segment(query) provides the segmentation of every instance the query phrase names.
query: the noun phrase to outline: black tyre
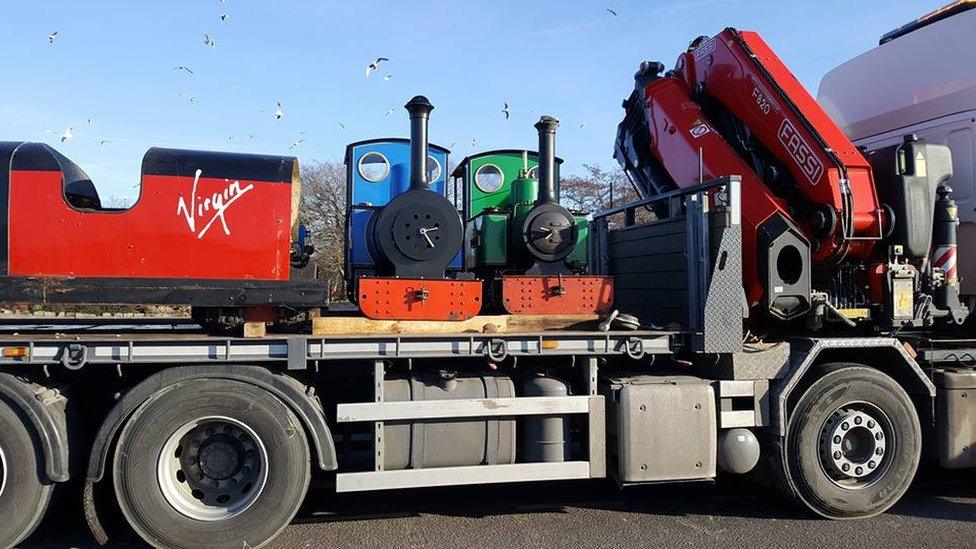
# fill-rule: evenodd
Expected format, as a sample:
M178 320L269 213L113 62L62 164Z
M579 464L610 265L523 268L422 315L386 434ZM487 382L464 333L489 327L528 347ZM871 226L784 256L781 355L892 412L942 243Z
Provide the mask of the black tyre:
M277 398L261 389L245 383L222 380L196 380L161 391L147 402L127 422L119 438L114 463L114 488L123 513L135 532L156 547L219 548L261 547L275 537L294 517L307 491L310 475L310 454L303 428L293 412Z
M826 373L803 393L790 416L786 452L786 472L797 497L812 510L825 517L835 519L868 517L884 512L899 500L911 484L919 464L921 449L921 431L918 416L910 398L893 379L874 369L857 365L830 365L824 369Z
M4 400L0 397L0 548L13 547L33 532L46 512L54 489L54 484L46 476L43 470L43 455L31 425Z

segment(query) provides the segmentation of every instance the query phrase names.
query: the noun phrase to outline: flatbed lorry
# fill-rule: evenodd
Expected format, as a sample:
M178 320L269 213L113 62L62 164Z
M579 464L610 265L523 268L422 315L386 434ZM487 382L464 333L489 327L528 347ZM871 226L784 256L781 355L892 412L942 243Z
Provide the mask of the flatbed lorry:
M695 40L673 72L656 63L643 65L621 131L616 150L643 198L594 215L589 225L591 274L614 277L614 314L556 330L494 319L433 329L394 323L392 331L332 330L241 338L209 335L173 325L137 330L52 324L53 332L21 323L0 335L0 547L14 546L30 534L46 514L54 491L80 482L85 518L99 543L109 540L114 508L146 543L159 547L258 547L270 542L291 521L312 483L339 492L380 491L406 488L607 478L623 487L648 483L711 481L724 474L755 475L815 514L832 519L865 518L887 511L905 493L923 459L953 470L976 468L976 343L955 268L957 209L946 186L913 202L880 203L873 190L941 185L950 174L943 148L903 137L897 172L871 183L869 165L755 34L728 29L716 38ZM734 64L749 69L751 77L726 81L720 67ZM945 262L928 258L934 231ZM356 317L326 317L315 322L334 327ZM734 95L740 83L756 87L753 94ZM830 199L811 209L808 197ZM770 113L789 118L770 126ZM712 146L691 147L699 137Z
M726 178L636 202L595 216L594 257L606 272L639 274L640 284L618 277L616 308L639 317L641 326L591 323L556 331L306 335L272 334L256 338L225 337L158 328L145 331L57 329L41 332L26 326L0 336L0 515L0 545L15 545L43 519L53 492L69 482L83 483L85 516L97 540L105 542L111 533L102 518L117 506L135 531L153 546L235 547L267 544L294 517L314 475L337 492L376 491L415 487L608 478L622 486L677 481L710 481L722 474L764 473L767 479L809 510L829 518L867 517L887 510L906 491L923 456L951 468L973 467L976 373L968 366L976 354L976 341L940 340L924 336L750 336L744 341L741 301L729 298L741 285L738 179ZM656 200L673 204L675 216L643 222L638 214ZM659 293L677 295L662 308Z

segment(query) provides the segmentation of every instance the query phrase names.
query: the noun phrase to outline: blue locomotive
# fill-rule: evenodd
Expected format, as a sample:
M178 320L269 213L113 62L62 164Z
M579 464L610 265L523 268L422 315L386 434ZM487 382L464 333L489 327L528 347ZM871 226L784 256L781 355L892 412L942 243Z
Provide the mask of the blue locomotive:
M345 271L350 300L359 304L363 313L374 318L455 319L475 315L480 308L481 291L480 282L456 279L462 265L461 249L463 229L457 207L447 198L448 149L427 143L427 126L429 114L433 108L424 97L416 97L406 105L411 117L411 139L383 138L356 142L347 146L345 160L347 175L346 248Z

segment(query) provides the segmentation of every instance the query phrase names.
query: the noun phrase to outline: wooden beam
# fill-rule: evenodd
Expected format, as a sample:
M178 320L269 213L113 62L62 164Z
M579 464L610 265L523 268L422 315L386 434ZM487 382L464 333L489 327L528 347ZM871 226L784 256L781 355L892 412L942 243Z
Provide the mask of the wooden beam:
M462 321L373 320L360 316L325 316L312 319L312 335L407 334L466 333L529 333L554 330L583 329L594 330L599 318L595 315L523 315L481 315Z

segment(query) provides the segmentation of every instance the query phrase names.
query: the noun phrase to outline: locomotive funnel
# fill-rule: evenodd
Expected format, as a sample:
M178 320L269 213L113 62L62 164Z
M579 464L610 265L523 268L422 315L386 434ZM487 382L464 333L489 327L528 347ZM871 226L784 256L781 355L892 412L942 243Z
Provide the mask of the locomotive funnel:
M555 133L559 123L557 119L549 116L542 116L535 126L538 132L539 140L538 150L539 154L539 194L536 203L557 203L555 180Z
M427 177L428 140L428 122L430 113L434 108L425 96L416 96L405 105L410 115L411 123L410 145L411 149L411 166L410 189L426 189L430 187Z

